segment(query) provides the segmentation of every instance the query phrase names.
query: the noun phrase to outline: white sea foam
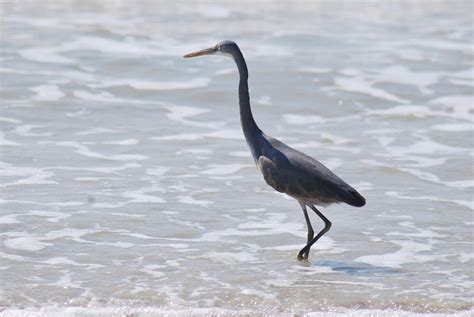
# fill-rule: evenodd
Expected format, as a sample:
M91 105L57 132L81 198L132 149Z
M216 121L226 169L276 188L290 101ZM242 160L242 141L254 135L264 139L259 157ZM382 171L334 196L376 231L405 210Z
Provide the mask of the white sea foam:
M75 241L80 242L88 242L85 240L81 239L83 236L89 234L94 233L99 231L101 230L95 229L86 229L66 228L62 228L64 229L55 230L48 232L42 237L39 239L48 241L66 237L71 238Z
M407 49L405 48L404 50L400 50L398 53L401 59L403 59L411 61L423 61L427 59L428 59L427 54L426 55L423 51L412 49Z
M184 106L170 105L162 106L162 108L169 112L167 115L169 119L183 124L192 126L203 127L215 128L223 125L223 123L217 122L205 122L197 120L189 120L188 117L193 117L205 113L209 112L209 109L200 108L196 107Z
M456 132L469 131L473 131L474 129L474 123L450 123L452 124L446 123L448 124L440 124L432 126L432 129L441 131Z
M92 88L105 88L127 86L137 90L152 90L157 91L178 90L182 90L200 88L207 87L210 81L210 78L194 78L189 80L175 81L151 81L136 79L107 80L102 81L102 83L98 84L90 84L89 86Z
M151 265L146 265L141 269L139 271L143 272L156 278L161 278L166 276L167 275L163 272L160 272L159 269L163 268L163 266L150 264Z
M186 123L185 118L198 115L204 113L209 112L209 109L206 109L194 107L184 106L169 105L167 106L163 106L163 108L170 112L167 116L167 117L171 119L179 122Z
M149 193L159 192L163 193L165 190L157 185L149 187L137 189L123 192L119 195L126 198L132 198L128 203L165 203L166 200L153 194L146 194Z
M168 167L160 166L158 167L150 168L146 170L146 174L148 175L155 176L162 176L171 169Z
M88 100L104 102L109 103L114 102L118 102L123 103L130 102L130 100L126 100L117 97L108 92L104 91L100 91L99 93L92 93L88 91L84 90L74 90L73 93L75 97L85 100Z
M52 265L56 265L77 266L81 266L86 267L90 269L94 269L103 268L104 266L105 265L95 264L79 263L77 262L64 257L54 257L40 262L43 263Z
M439 183L443 183L440 179L439 177L432 173L419 170L420 169L410 168L406 168L398 167L399 170L402 171L409 173L423 180Z
M198 199L195 198L189 195L181 195L177 197L179 202L186 204L201 205L199 206L206 207L214 203L214 202L208 200Z
M219 19L228 18L231 14L232 12L230 8L224 6L210 5L199 5L197 9L197 13L202 16L206 18L212 18Z
M152 140L189 140L187 141L198 140L207 138L224 139L235 139L240 140L244 138L240 130L235 130L223 129L212 132L204 133L184 133L180 134L168 135L156 137L151 137Z
M469 80L472 82L474 78L474 67L470 66L472 67L466 67L463 69L458 71L454 71L449 73L450 77L465 79Z
M424 136L420 136L421 140L412 142L410 145L400 146L390 146L386 147L387 153L388 151L391 155L402 156L400 155L419 154L443 154L450 153L450 154L462 151L462 149L442 144Z
M463 263L464 263L474 260L474 254L461 253L459 256L459 261Z
M317 252L321 254L339 254L348 251L346 248L338 247L335 241L327 236L323 236L316 244L314 244L312 248L313 252ZM280 245L261 248L266 250L289 251L296 252L302 249L304 245L303 243L295 245ZM304 235L299 235L302 237Z
M13 165L8 163L0 162L0 176L5 177L17 179L9 182L5 181L0 184L0 187L16 186L21 185L28 185L51 184L57 184L56 181L51 179L56 175L51 172L46 171L43 169L28 167L17 167Z
M183 220L172 217L169 217L167 218L171 221L169 222L172 223L184 226L201 230L204 230L205 228L206 227L196 222L189 221L187 220Z
M39 133L29 132L34 129L42 128L44 126L38 125L24 124L26 125L21 125L16 127L14 132L21 136L33 137L50 136L54 133L46 132Z
M401 225L399 226L406 228L407 228L418 231L416 233L402 232L397 231L391 232L386 233L386 235L393 235L407 237L431 238L443 238L447 235L443 235L428 229L419 228L415 226L416 225L412 222L405 221L398 224Z
M268 56L285 57L289 57L295 54L294 53L293 51L287 48L282 46L272 45L264 43L260 43L260 44L255 46L253 52L252 52L255 56L262 57Z
M237 73L237 70L233 67L231 68L226 68L218 70L215 73L215 75L227 75Z
M211 259L213 261L230 265L230 264L234 264L242 262L248 263L249 262L256 261L257 259L255 256L248 252L218 252L212 251L214 252L209 252L203 255L203 257Z
M36 216L46 217L48 222L58 222L64 219L71 217L71 215L70 214L54 211L34 210L33 210L28 214Z
M419 254L422 252L432 250L432 245L425 243L420 243L409 240L392 240L389 242L400 246L400 249L393 253L388 253L377 255L367 255L356 258L355 261L365 263L376 266L398 268L407 263L421 263L436 260L437 256L435 255Z
M8 117L0 117L0 122L4 122L18 124L22 122L23 121L14 118Z
M60 54L59 50L54 47L31 47L33 48L22 49L18 51L18 54L25 59L37 62L48 63L59 63L66 64L75 63L74 59L68 58Z
M93 205L92 206L93 208L102 209L116 209L124 206L128 204L130 202L128 201L124 201L118 202L114 201L113 203L97 201L94 201Z
M180 150L176 152L176 155L191 154L192 157L198 159L208 159L209 157L213 152L212 150L207 149L193 148L189 148L191 149L186 149Z
M34 100L41 101L56 101L65 96L65 95L59 88L59 86L55 85L40 85L42 86L37 86L30 89L36 93L36 95L32 97Z
M61 166L57 166L49 168L48 169L62 170L73 171L88 171L92 172L109 174L120 175L119 171L125 171L129 169L133 169L141 167L141 165L137 163L126 163L126 164L118 166L114 166L94 167L77 167Z
M325 266L316 266L308 265L310 266L295 265L294 267L293 265L293 270L298 272L299 274L310 275L317 275L329 273L332 274L337 273L332 268Z
M289 114L285 114L284 116L283 114L283 119L287 122L291 124L300 125L312 124L317 123L322 123L326 121L323 117L312 115L307 115Z
M438 72L416 72L412 71L405 67L398 65L393 65L386 68L379 69L377 73L374 77L376 82L387 82L410 85L413 86L418 87L422 93L429 94L433 92L432 90L427 87L437 83L441 74Z
M322 132L324 133L321 133L321 139L324 141L332 143L336 145L346 144L351 142L353 140L346 138L345 138L335 135L326 132Z
M57 142L56 145L60 146L76 148L75 152L79 154L87 157L103 159L105 160L124 161L146 160L148 157L143 155L133 154L127 154L107 155L92 151L86 146L78 142L74 141L63 141L61 142Z
M82 36L69 42L65 42L56 49L60 52L80 51L98 51L104 54L117 55L143 56L153 56L160 55L160 51L143 41L136 41L129 39L123 41L115 40L103 37L93 36Z
M43 242L37 237L29 236L27 237L20 237L8 239L5 240L4 243L5 246L11 249L27 251L38 251L43 249L48 246L52 245L53 244Z
M156 137L151 137L152 140L175 140L179 141L188 140L188 141L197 140L205 138L208 134L190 133L184 133L180 134L168 135Z
M413 45L425 47L432 49L449 50L458 51L464 52L468 54L472 54L472 48L469 43L450 41L441 40L425 39L421 39L423 40L418 40L413 42Z
M302 244L294 244L290 245L281 245L275 246L267 247L263 248L267 250L288 251L294 251L298 250L298 251L302 248ZM319 243L314 246L317 247L315 246L320 244Z
M441 198L434 196L409 196L403 195L396 191L388 191L387 190L386 195L393 197L402 199L415 200L424 200L442 202L454 203L462 206L467 207L472 210L474 210L474 201L470 200L451 199Z
M136 139L132 138L128 138L128 139L119 140L115 141L110 141L102 142L105 144L120 145L127 146L132 145L136 145L140 142Z
M16 261L21 262L25 261L26 258L25 257L13 254L6 253L2 252L0 252L0 258L4 259L5 260Z
M449 82L455 85L459 85L464 86L474 87L474 81L471 79L458 79L453 78L449 79Z
M230 154L228 155L235 157L241 157L246 158L250 157L250 153L245 151L233 151L228 153Z
M150 244L144 244L140 245L143 247L147 247L156 248L154 247L168 248L175 249L175 251L183 252L187 252L191 249L188 248L191 247L187 244L181 243L165 243L167 244L161 243L154 243ZM132 243L131 246L133 246Z
M100 127L96 127L84 131L78 132L77 131L76 135L89 135L94 134L111 133L117 133L118 131L114 129L104 128Z
M260 105L267 106L271 106L272 104L272 100L270 96L262 96L257 98L256 99L255 97L254 102Z
M338 167L342 165L342 160L338 158L329 158L331 159L326 159L322 161L325 166L332 170L337 168Z
M88 110L84 108L81 109L77 111L66 112L66 116L72 118L79 118L88 116L91 113L90 110Z
M24 214L16 214L7 212L7 214L5 215L0 216L0 224L8 224L21 223L20 221L16 219L19 216Z
M387 117L402 117L421 118L425 118L431 116L436 117L442 113L438 111L434 111L429 108L425 106L413 105L401 105L399 106L391 107L387 109L379 110L372 110L367 112L370 114L379 115Z
M110 215L119 217L134 218L141 218L145 216L142 214L132 214L122 213L112 212L108 212L101 210L100 212L96 212L96 213L100 213L100 215ZM93 213L96 211L81 211L77 213ZM95 205L94 207L96 207Z
M238 224L238 228L229 228L207 232L203 234L199 241L221 241L224 237L228 242L230 237L238 237L245 236L250 237L283 234L287 234L300 237L305 237L306 233L302 228L302 224L293 222L285 221L287 215L271 213L267 219L258 222L254 221L250 221Z
M58 27L59 21L59 20L44 17L40 17L36 16L35 19L27 18L23 16L12 14L7 17L5 17L5 21L28 25L37 28L54 28Z
M467 188L474 187L474 179L466 179L468 180L450 181L442 181L442 183L450 187L461 188Z
M40 309L31 307L25 308L8 308L1 313L5 317L15 317L32 316L37 317L60 316L83 316L106 317L121 315L134 315L142 317L163 316L194 316L198 317L205 316L246 316L258 314L266 315L269 313L274 316L282 317L288 315L273 307L260 311L248 308L230 309L215 307L186 308L182 307L172 309L152 307L136 307L125 304L123 305L117 304L112 306L98 307L93 306L87 307L59 307L47 306ZM375 316L382 317L426 317L427 313L418 313L406 310L398 309L350 309L341 307L331 309L331 311L325 311L314 309L306 313L307 316L314 317L371 317ZM446 314L448 313L428 313L432 317L469 317L473 315L474 310L465 310Z
M336 77L334 80L335 84L335 88L329 87L324 88L327 90L331 90L335 89L339 90L352 92L366 94L373 97L404 104L408 102L407 100L403 99L392 94L382 89L373 87L375 81L364 77L356 76L358 77Z
M121 233L119 234L124 235L140 239L157 239L157 238L142 234L134 233Z
M1 131L0 132L0 145L3 146L19 146L23 144L16 142L9 140L5 138L5 134Z
M334 70L330 68L318 67L305 67L303 68L297 69L297 71L305 73L309 73L320 74L329 73L333 71Z
M436 98L430 101L431 104L442 105L453 112L449 115L453 117L465 120L474 121L474 113L473 109L474 101L474 97L469 95L455 95L451 96L447 96Z
M234 164L214 164L209 166L210 168L205 170L201 172L201 174L212 175L227 175L235 173L242 169L242 168L249 167L248 165Z
M98 182L104 180L119 180L122 178L114 177L75 177L74 179L75 181L84 182Z

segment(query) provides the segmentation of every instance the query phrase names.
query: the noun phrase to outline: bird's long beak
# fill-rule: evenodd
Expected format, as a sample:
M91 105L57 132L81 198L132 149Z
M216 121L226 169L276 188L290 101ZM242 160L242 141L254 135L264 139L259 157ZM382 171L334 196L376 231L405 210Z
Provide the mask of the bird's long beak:
M188 58L205 55L208 55L216 53L218 49L216 48L218 47L212 47L210 48L209 48L194 52L187 54L182 57L187 58Z

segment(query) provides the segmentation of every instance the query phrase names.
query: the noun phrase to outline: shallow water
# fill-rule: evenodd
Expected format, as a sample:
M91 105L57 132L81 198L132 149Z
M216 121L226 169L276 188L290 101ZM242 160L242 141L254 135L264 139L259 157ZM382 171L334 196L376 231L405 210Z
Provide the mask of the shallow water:
M469 315L473 308L473 100L473 8L471 2L410 1L394 3L373 1L365 5L334 2L189 3L112 1L6 2L2 4L1 39L1 128L0 299L1 315L159 315L284 315L326 312L390 316L429 313ZM321 160L367 198L367 206L357 209L343 204L321 209L333 223L332 230L314 246L308 264L295 259L307 236L300 205L269 188L256 170L240 130L236 90L238 73L232 61L223 57L182 60L182 54L210 46L223 39L236 39L247 58L254 115L262 130ZM324 224L313 217L315 230Z

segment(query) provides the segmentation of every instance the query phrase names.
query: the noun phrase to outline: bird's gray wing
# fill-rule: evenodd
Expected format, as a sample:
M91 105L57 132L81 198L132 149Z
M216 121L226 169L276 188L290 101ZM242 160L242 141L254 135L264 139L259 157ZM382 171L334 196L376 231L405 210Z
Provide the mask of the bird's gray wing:
M263 155L259 157L257 164L267 184L274 188L276 190L280 192L285 193L296 198L301 197L306 195L309 188L304 188L304 183L299 177L297 173L292 173L291 170L279 167L277 162L272 161L271 159Z
M276 190L280 192L283 192L283 188L281 188L280 184L282 183L277 180L282 176L279 175L277 167L275 163L273 162L268 158L262 155L258 159L257 165L261 172L267 184L274 188Z
M297 164L285 164L276 158L271 159L263 155L259 157L257 164L266 182L277 191L288 194L298 200L321 205L325 205L333 203L345 202L354 206L361 206L365 204L365 199L355 190L349 185L335 175L320 163L315 161L310 166L300 166Z

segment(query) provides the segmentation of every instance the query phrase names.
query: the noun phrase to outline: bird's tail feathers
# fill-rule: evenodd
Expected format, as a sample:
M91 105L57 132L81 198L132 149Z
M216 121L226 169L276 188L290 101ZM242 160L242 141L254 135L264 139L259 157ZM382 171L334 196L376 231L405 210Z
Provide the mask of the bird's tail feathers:
M366 201L364 197L354 189L352 188L345 192L344 198L344 202L345 202L351 206L360 207L364 206L366 203Z

